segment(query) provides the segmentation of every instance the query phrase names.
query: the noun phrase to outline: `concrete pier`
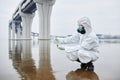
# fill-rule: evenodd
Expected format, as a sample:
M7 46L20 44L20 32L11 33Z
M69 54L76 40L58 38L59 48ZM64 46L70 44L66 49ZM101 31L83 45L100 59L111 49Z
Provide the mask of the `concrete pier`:
M38 11L39 17L39 35L40 33L39 38L40 39L50 39L50 18L53 4L55 3L55 0L34 0L35 4L36 3Z
M15 28L16 24L15 26L15 21L12 21L12 38L10 39L15 40Z
M17 25L16 23L16 31L17 29L16 35L16 39L19 40L20 40L22 36L21 32L22 34L21 23L20 21Z
M8 32L9 30L8 35L9 41L11 38L12 28L12 24L9 23Z
M21 13L23 12L20 13L22 20L22 25L23 29L22 34L22 39L31 39L30 32L31 34L31 27L34 15L34 13L32 14Z

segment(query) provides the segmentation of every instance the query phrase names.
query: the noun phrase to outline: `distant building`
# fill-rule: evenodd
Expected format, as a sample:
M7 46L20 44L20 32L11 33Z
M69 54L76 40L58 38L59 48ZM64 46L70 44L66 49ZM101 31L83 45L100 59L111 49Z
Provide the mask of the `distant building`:
M95 34L97 35L99 39L120 39L120 35L112 35L100 34Z

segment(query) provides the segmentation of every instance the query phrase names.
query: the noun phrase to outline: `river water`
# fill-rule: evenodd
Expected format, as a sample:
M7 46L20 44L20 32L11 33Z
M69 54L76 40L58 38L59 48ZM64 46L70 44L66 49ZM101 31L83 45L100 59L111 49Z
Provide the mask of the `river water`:
M49 40L23 40L19 41L9 40L1 40L0 51L1 52L0 59L0 80L120 80L120 61L120 40L101 40L100 46L99 48L100 54L100 58L95 62L94 63L95 68L94 71L87 71L80 69L80 63L76 62L73 62L67 59L66 54L64 51L58 49L55 44L54 44Z

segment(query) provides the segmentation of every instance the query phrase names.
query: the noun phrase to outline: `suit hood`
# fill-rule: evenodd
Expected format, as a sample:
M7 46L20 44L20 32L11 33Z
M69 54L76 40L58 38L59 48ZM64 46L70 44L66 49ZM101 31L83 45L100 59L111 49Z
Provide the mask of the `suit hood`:
M78 23L78 25L83 25L86 31L85 35L86 35L90 34L92 30L91 23L89 19L90 18L84 17L82 18L81 18L77 21Z

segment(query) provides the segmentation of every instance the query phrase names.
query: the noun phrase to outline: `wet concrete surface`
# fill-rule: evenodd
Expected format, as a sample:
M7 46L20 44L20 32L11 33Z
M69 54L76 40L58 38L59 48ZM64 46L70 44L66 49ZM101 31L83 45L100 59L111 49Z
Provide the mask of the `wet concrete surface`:
M0 47L1 48L0 65L0 80L120 80L120 75L119 77L120 72L120 68L119 70L120 64L119 60L120 56L120 44L119 42L117 43L110 42L106 43L107 42L102 42L101 41L99 51L100 49L100 58L95 62L94 63L95 68L94 71L87 71L83 69L80 68L80 63L76 62L73 62L68 59L67 60L66 53L63 51L58 49L55 44L51 43L51 41L49 40L38 40L40 41L34 40L27 40L15 41L9 40L11 41L1 41L2 43Z

